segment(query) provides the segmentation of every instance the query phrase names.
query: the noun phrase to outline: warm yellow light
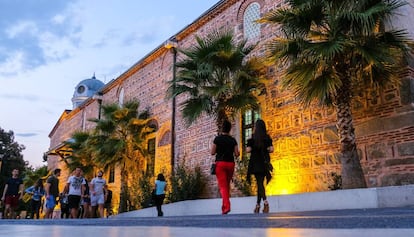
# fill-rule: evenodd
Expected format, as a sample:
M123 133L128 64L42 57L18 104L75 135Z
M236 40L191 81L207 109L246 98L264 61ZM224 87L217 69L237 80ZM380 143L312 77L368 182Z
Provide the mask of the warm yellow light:
M281 190L281 194L280 192L281 195L285 195L289 194L289 191L285 189Z
M164 47L167 49L170 49L178 47L177 46L177 41L175 40L168 40L164 43Z

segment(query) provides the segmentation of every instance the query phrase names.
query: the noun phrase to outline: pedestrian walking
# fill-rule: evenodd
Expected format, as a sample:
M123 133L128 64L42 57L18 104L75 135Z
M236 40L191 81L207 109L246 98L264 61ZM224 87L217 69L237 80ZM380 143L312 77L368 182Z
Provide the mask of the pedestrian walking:
M157 175L157 178L155 182L155 203L157 210L158 216L163 216L164 214L161 207L165 198L166 182L164 175L161 173Z
M38 179L36 183L32 186L26 189L25 192L31 195L31 199L30 206L31 213L30 217L33 219L40 219L40 210L42 197L45 195L45 190L43 185L43 181L42 179Z
M68 206L70 210L71 216L71 218L78 218L78 215L81 198L82 198L85 191L85 187L86 183L84 179L81 175L82 170L79 167L74 170L73 175L69 177L65 187L65 189L64 193L69 195L68 196Z
M15 219L17 216L15 212L19 205L19 201L22 200L23 196L24 187L23 185L23 181L19 176L19 170L16 168L12 170L12 177L7 180L4 188L3 193L1 200L5 204L3 218L6 219Z
M248 173L247 179L250 184L250 179L252 174L255 177L257 186L257 201L256 205L254 209L254 213L259 213L260 209L261 199L264 202L263 213L269 213L269 204L267 200L264 184L265 177L267 184L271 178L271 169L270 157L269 153L272 153L274 149L272 144L272 140L268 134L267 135L266 126L263 120L258 119L255 124L253 133L252 138L248 139L247 143L246 152L251 154L248 166Z
M70 216L70 211L68 205L68 195L63 193L60 193L59 198L60 207L61 211L61 216L60 214L61 219L68 219Z
M44 218L49 219L53 218L53 213L55 206L56 206L59 194L59 177L61 173L61 169L58 168L54 170L53 175L49 176L46 182L45 189L46 200L45 201L46 213Z
M234 171L235 164L234 159L240 155L237 142L231 135L230 137L231 123L227 120L223 122L221 134L215 137L211 150L211 155L215 155L216 171L216 175L220 192L222 199L222 214L227 214L231 211L230 196L230 183L232 179Z
M81 217L84 218L89 218L93 217L92 214L91 200L90 189L90 185L88 180L86 177L82 176L85 182L85 188L83 192L83 195L81 199L81 204L83 213L81 213Z
M104 214L105 196L104 189L106 184L106 180L103 177L103 173L102 171L98 171L97 176L91 180L90 188L91 198L92 214L94 218L97 211L98 210L100 218L104 218Z
M109 189L108 185L105 185L104 188L105 202L104 207L106 211L106 216L107 218L112 215L113 215L112 204L112 190Z

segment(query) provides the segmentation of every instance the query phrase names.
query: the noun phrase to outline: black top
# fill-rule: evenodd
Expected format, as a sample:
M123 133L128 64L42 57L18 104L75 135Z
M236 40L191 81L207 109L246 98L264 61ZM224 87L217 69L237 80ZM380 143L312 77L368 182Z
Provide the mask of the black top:
M86 178L84 178L85 182L85 186L84 195L88 195L89 197L90 193L88 181Z
M272 144L272 140L269 135L264 141L264 145L262 149L258 149L260 148L254 146L254 141L252 138L247 141L247 147L251 147L251 152L248 169L248 173L253 174L264 174L265 172L265 161L270 163L270 158L269 153L266 148L273 146Z
M108 190L105 191L108 192L107 197L105 201L105 204L111 204L112 198L112 191L108 189Z
M220 135L216 137L215 138L213 142L216 146L216 161L234 162L234 147L237 146L237 141L232 137L228 135Z
M18 195L19 191L19 188L20 184L23 184L23 180L20 178L9 178L6 184L8 185L7 190L5 195Z
M46 182L49 183L50 183L49 194L53 195L55 198L59 196L59 179L53 175L49 177Z

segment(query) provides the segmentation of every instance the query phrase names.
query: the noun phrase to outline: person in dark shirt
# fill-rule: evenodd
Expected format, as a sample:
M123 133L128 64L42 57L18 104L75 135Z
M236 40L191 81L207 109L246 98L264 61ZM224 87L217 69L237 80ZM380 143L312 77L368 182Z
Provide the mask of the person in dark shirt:
M105 200L104 206L106 210L106 216L107 218L112 215L113 215L112 206L112 192L109 188L108 185L105 184L104 186L104 190Z
M5 205L4 214L3 218L7 219L8 218L16 219L16 215L15 211L19 205L19 201L23 198L23 192L24 190L23 181L19 176L19 170L16 168L12 170L12 177L8 179L4 188L3 194L1 199L4 203Z
M68 219L70 216L70 211L68 205L68 195L66 195L62 193L60 193L59 196L59 200L61 212L61 219Z
M261 199L264 202L263 213L269 213L269 204L267 200L264 184L265 177L267 184L271 178L271 172L270 168L271 166L269 153L272 153L274 150L271 137L267 133L265 124L263 120L260 119L256 121L252 138L248 139L247 143L246 152L251 153L248 168L248 175L247 179L250 184L250 176L253 174L256 180L257 190L257 201L256 205L254 209L254 213L259 213L260 209Z
M58 177L59 177L61 173L61 169L58 168L54 170L54 174L47 179L45 187L46 203L45 208L46 206L46 213L45 218L49 218L50 219L52 218L54 209L57 203L57 199L59 195L59 181Z
M237 142L233 137L229 135L231 128L231 123L226 120L223 124L221 134L215 137L211 150L211 154L216 156L215 160L216 166L216 175L220 192L222 199L222 214L227 214L231 211L230 196L230 183L232 179L235 165L234 158L240 155L238 147Z

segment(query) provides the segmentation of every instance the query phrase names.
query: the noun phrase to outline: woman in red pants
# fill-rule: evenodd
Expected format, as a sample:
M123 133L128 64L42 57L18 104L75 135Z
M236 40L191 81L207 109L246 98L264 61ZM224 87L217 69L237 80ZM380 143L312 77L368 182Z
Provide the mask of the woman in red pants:
M237 142L233 137L229 135L231 128L231 123L226 120L223 124L221 134L215 137L212 147L211 151L211 155L216 155L215 161L216 163L216 175L222 199L222 214L227 214L231 211L230 200L230 182L232 179L235 165L234 158L240 155L238 147Z

